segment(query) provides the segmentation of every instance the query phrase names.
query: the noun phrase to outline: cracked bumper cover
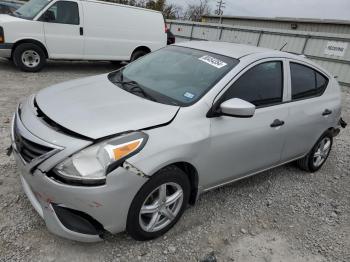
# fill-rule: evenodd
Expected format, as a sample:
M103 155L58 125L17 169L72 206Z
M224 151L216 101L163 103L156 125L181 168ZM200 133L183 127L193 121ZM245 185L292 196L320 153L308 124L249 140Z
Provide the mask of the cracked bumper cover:
M100 223L105 230L111 233L118 233L124 231L126 227L126 222L129 208L134 197L141 187L147 181L147 177L143 177L136 174L133 171L120 167L108 175L106 184L102 186L92 187L71 186L53 180L37 169L33 174L27 172L21 159L15 149L14 154L18 166L21 171L21 180L23 188L32 205L38 213L44 220L49 231L57 235L73 240L88 242L93 242L101 240L100 235L85 234L68 229L60 220L55 212L54 205L58 205L82 212L88 215Z

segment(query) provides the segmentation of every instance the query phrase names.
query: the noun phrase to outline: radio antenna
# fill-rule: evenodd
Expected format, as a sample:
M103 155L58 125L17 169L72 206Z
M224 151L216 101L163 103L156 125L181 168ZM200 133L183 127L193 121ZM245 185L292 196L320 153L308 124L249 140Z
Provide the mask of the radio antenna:
M281 47L279 51L282 51L284 48L288 43L289 42L285 42L285 44Z

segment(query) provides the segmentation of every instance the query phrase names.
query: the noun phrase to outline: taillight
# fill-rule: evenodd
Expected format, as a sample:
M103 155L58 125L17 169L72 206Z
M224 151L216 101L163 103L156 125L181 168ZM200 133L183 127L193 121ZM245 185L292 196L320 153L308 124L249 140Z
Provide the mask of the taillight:
M0 27L0 43L4 43L5 41L4 36L4 32L2 27Z
M165 17L163 15L164 23L165 33L167 33L168 29Z

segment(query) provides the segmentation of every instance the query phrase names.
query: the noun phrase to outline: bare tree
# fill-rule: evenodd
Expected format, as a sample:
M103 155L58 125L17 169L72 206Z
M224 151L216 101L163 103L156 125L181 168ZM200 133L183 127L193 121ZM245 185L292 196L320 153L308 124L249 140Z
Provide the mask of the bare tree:
M209 0L196 0L199 2L196 4L189 4L185 12L184 17L185 19L195 21L200 21L203 15L208 15L211 13L211 9L209 4Z
M174 4L168 4L167 5L166 0L103 0L106 1L111 2L128 5L146 8L159 11L163 13L164 17L167 19L179 19L182 15L182 7L178 5Z

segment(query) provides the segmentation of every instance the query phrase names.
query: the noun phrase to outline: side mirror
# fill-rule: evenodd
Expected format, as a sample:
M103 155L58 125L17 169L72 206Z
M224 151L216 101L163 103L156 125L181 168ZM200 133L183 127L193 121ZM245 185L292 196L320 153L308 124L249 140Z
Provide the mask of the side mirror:
M220 105L221 113L223 115L235 117L239 117L246 118L251 117L254 115L256 107L252 104L251 103L241 99L237 98L233 98L224 102Z
M56 20L56 18L54 12L50 10L48 10L40 17L40 21L45 22L51 22Z

